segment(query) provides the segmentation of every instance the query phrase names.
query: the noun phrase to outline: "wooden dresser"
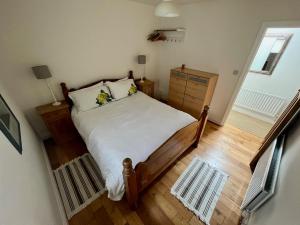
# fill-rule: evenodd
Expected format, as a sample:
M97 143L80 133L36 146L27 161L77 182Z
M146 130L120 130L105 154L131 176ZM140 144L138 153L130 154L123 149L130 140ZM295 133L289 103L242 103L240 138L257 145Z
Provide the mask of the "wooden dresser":
M173 107L186 112L198 119L202 110L205 105L210 105L215 88L217 81L219 75L211 73L186 68L182 70L181 68L171 69L169 86L169 90L168 103Z

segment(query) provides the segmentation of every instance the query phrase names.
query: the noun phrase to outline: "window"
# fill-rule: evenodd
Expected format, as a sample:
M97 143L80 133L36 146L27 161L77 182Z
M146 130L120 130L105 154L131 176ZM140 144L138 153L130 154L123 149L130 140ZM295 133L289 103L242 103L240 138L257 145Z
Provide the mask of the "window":
M263 39L261 44L256 55L250 68L250 72L258 73L262 74L271 75L275 68L281 56L286 48L288 43L292 36L291 34L266 34Z

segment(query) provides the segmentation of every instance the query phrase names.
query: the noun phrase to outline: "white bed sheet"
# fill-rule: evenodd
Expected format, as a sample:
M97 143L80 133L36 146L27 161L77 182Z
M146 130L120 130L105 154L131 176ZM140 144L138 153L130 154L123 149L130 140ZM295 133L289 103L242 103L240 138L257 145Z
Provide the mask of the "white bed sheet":
M117 201L121 199L124 193L124 184L122 174L122 161L127 157L131 158L134 166L139 162L144 161L160 146L177 131L197 120L188 114L175 109L154 99L149 97L141 92L139 92L133 96L122 99L108 104L98 108L83 112L77 112L73 106L72 114L72 118L76 127L84 140L88 149L98 164L104 178L108 192L108 197L113 200Z

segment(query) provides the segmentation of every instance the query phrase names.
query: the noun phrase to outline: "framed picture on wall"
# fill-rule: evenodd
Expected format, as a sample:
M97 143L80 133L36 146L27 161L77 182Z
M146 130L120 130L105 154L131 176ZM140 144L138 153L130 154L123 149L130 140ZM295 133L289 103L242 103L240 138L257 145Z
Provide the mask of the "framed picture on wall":
M16 149L21 155L22 153L22 146L21 137L20 124L19 122L1 95L0 96L0 128L2 132Z

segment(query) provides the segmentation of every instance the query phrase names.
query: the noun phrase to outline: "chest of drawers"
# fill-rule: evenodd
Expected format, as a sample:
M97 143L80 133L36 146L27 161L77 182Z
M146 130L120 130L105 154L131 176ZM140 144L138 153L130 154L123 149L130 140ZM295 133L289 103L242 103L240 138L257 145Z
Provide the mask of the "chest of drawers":
M190 114L196 118L199 118L201 112L204 106L210 104L214 92L218 77L218 75L216 74L185 68L183 71L180 67L175 69L172 69L170 74L169 91L168 101L171 106L178 109L186 112Z

